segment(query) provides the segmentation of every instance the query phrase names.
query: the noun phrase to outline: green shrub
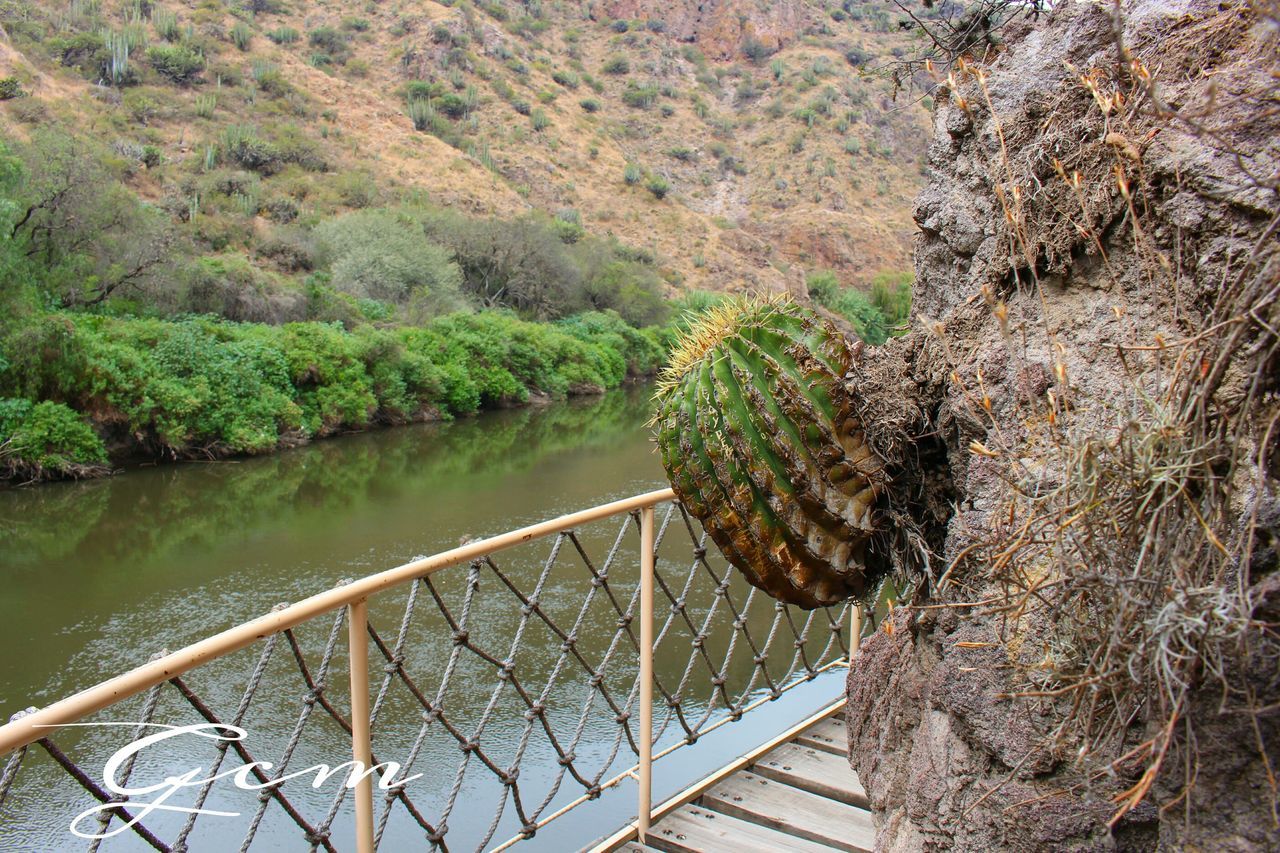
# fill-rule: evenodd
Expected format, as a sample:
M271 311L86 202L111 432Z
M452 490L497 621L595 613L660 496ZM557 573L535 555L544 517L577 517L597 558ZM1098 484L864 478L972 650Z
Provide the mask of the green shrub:
M851 46L844 52L844 57L851 66L858 68L865 66L875 55L860 46Z
M807 278L807 286L810 297L819 304L826 305L835 298L842 286L834 272L827 270L820 270L810 274Z
M883 314L889 326L895 330L909 319L912 299L912 287L915 275L909 269L899 271L882 271L873 276L871 284L870 300Z
M444 94L444 88L442 84L434 81L418 80L412 80L405 84L404 93L407 100L428 100L436 98Z
M453 93L445 93L435 101L434 106L442 113L452 119L459 119L464 117L469 111L469 104L461 97Z
M767 58L775 52L775 49L770 47L758 39L753 37L749 37L744 40L742 47L742 53L754 62L760 62Z
M640 85L629 81L621 96L625 105L640 109L646 109L656 101L659 91L657 85Z
M14 77L0 78L0 101L11 100L23 96L24 92L18 79Z
M602 68L603 73L614 75L624 75L630 72L630 64L629 60L625 55L619 54L614 54L606 60Z
M308 35L309 44L318 51L318 55L328 56L334 62L341 64L345 63L350 54L349 37L341 31L333 27L323 26L310 31Z
M7 479L40 480L55 477L80 476L99 472L107 462L106 451L102 442L83 418L64 404L48 401L34 404L24 399L0 399L0 477Z
M204 69L205 61L201 55L187 45L153 45L147 49L146 55L149 62L155 71L175 83L182 85L189 83Z
M277 197L266 202L261 206L261 211L268 219L279 224L290 224L298 218L300 211L297 203L289 197Z
M176 14L171 10L156 6L152 11L151 20L158 36L165 41L172 42L178 41L181 35Z
M380 211L360 211L325 221L315 229L314 235L320 250L320 261L331 268L333 287L359 298L367 298L414 308L419 315L440 313L461 307L460 287L463 276L447 251L427 241L421 228L407 218Z
M584 98L579 103L580 107L586 112L591 113L596 113L601 109L601 105L598 100L590 98Z
M639 183L644 178L644 172L637 164L628 163L624 168L624 182L628 185L633 186Z
M210 94L196 96L194 103L194 112L198 117L207 119L212 118L215 112L217 104L217 99L216 95Z
M556 212L553 220L553 224L561 241L567 244L576 244L586 236L586 232L582 224L579 212L572 208L565 208Z
M606 264L584 282L584 293L587 303L597 310L615 310L626 322L635 327L651 326L665 322L669 315L669 307L662 296L665 283L649 265L633 260L619 259Z
M411 98L408 103L408 113L416 131L424 132L429 131L432 125L432 120L435 116L435 110L430 100L425 98Z
M252 41L252 30L244 21L238 21L232 28L230 32L230 36L233 43L239 50L243 52L248 50Z
M148 95L140 92L127 92L122 99L122 105L128 112L133 121L141 125L146 126L165 111L165 107L157 101Z
M300 34L298 30L290 27L281 27L267 33L267 38L278 45L284 45L296 43L300 38Z
M550 119L542 109L537 109L532 111L531 120L532 128L539 133L549 127L551 123Z
M663 199L669 192L671 188L670 184L665 177L658 175L653 175L648 182L646 186L649 191L659 200Z
M570 72L562 70L555 70L551 75L553 81L560 85L570 89L576 89L579 85L579 80L577 76Z
M807 280L810 296L816 302L848 320L859 337L867 343L874 345L884 344L890 334L889 324L882 312L866 295L856 290L843 287L833 272L826 270L812 273Z
M300 297L277 276L252 262L245 256L229 252L218 256L200 258L184 267L168 285L177 300L176 308L193 313L216 314L235 321L274 323L305 319L305 305ZM255 196L241 198L246 208L257 207Z
M46 44L51 55L63 66L78 69L82 75L93 80L110 79L109 67L112 55L107 46L105 37L95 32L84 32L50 39Z
M281 73L278 64L259 58L254 60L251 65L250 74L259 90L275 97L282 97L292 92L292 87L285 79Z
M259 136L255 129L239 125L233 125L224 130L221 140L221 154L227 160L243 168L265 175L270 175L279 171L285 160L284 155L279 147Z

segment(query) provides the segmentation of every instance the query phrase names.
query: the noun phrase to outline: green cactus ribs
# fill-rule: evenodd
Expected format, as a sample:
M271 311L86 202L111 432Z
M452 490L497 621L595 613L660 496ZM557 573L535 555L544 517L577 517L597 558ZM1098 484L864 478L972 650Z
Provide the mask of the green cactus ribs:
M655 394L657 412L652 423L665 469L679 498L704 527L726 558L754 584L776 599L807 608L829 605L863 593L868 586L867 547L876 531L874 505L880 489L882 463L869 448L842 378L851 368L852 353L835 327L803 307L781 299L736 298L701 316L677 347Z

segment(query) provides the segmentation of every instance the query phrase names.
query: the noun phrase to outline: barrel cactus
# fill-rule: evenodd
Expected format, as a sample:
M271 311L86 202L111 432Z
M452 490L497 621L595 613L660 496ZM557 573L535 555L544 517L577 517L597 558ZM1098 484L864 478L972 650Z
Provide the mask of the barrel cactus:
M829 323L796 303L779 299L734 298L704 314L681 339L659 383L653 425L663 464L677 495L728 559L750 582L777 599L807 608L829 605L863 593L868 583L866 549L875 531L874 507L883 467L866 442L843 378L851 366L852 354L843 336Z

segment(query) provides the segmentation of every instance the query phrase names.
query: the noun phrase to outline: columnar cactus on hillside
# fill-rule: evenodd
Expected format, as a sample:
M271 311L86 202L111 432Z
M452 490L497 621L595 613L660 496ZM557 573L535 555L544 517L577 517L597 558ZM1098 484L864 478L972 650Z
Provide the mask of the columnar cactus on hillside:
M781 300L733 299L700 318L679 344L658 388L654 426L665 469L680 500L702 523L727 559L755 585L777 599L809 608L832 604L863 592L867 582L866 547L875 529L873 511L881 463L867 445L842 378L850 370L852 355L844 338L830 324L796 304Z

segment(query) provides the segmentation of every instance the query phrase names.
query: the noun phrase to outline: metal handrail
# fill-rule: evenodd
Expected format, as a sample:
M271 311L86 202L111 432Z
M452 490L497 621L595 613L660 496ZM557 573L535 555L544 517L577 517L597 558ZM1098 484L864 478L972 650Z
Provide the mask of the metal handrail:
M664 489L605 504L464 545L387 570L313 596L190 645L8 723L0 727L0 758L51 733L53 729L75 722L92 713L129 698L185 672L326 613L367 600L372 595L468 561L598 520L652 506L676 498L672 489Z

